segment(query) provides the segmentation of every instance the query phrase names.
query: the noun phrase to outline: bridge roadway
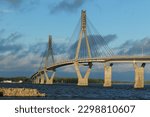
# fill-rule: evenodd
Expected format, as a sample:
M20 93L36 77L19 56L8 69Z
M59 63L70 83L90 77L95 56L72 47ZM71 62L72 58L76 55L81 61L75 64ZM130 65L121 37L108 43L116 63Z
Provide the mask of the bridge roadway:
M94 62L103 63L108 63L106 62L113 63L150 63L150 56L114 56L112 57L107 57L103 58L99 57L95 58L84 58L76 60L75 59L69 60L64 61L56 63L48 67L47 66L47 70L51 70L64 66L70 65L77 61L79 63L87 63L92 62L96 63Z
M89 58L84 58L76 60L75 59L63 61L55 63L47 67L46 70L50 71L51 70L55 70L57 68L73 64L76 62L81 63L87 63L92 62L97 63L95 62L100 63L150 63L150 56L114 56L110 57L105 57ZM33 77L40 72L43 72L43 69L39 71L32 75L31 78Z
M144 86L144 70L145 64L150 63L150 56L115 56L111 57L107 57L103 58L99 57L95 58L84 58L76 60L75 59L71 60L68 60L56 63L40 70L36 72L36 73L32 75L31 79L33 80L33 83L39 84L44 84L44 74L46 78L46 84L53 84L54 74L55 76L55 71L57 68L73 64L75 68L76 74L77 72L78 81L78 85L83 86L87 86L88 84L88 78L91 70L92 64L90 63L104 63L104 87L109 87L113 84L111 83L112 71L112 65L110 64L119 63L132 63L134 67L135 75L135 80L134 87L137 88L143 88ZM84 78L81 74L79 67L80 64L84 64L83 65L86 63L89 63L85 65L89 66L88 67L87 71L84 76ZM51 77L49 78L46 72L48 71L53 71L53 73ZM141 64L140 66L136 63L140 63Z

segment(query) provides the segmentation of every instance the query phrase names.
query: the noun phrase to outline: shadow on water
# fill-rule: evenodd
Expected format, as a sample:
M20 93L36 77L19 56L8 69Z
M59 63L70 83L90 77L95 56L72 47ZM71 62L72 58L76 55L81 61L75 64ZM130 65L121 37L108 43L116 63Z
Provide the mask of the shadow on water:
M45 85L27 84L0 84L0 87L11 88L35 88L39 90L40 92L45 93L46 93L46 97L0 97L0 99L17 99L15 100L23 99L27 100L25 99L43 100L41 99L48 100L79 100L77 99L84 100L149 100L150 98L150 85L145 85L145 88L143 89L134 89L132 84L113 84L111 88L104 88L102 84L89 84L89 86L82 87L78 86L75 84L61 84Z

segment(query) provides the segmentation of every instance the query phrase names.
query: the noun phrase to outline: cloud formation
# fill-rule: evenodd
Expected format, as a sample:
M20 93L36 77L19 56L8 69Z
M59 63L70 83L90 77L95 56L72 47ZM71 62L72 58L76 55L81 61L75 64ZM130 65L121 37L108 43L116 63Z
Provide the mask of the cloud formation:
M17 11L21 12L26 11L30 11L37 6L40 2L39 0L0 0L0 4L4 6L1 8L0 9L0 15L3 14L13 13Z
M15 12L13 10L5 9L0 9L0 14L11 13Z
M39 63L40 63L41 58L39 54L35 54L31 51L29 51L30 49L30 47L28 48L24 45L17 42L17 41L23 37L23 35L17 32L12 33L7 36L4 36L6 31L4 30L6 29L2 29L1 31L0 29L0 67L0 71L14 71L19 72L29 70L33 71L32 70L33 68L37 68Z
M4 30L1 30L0 33L0 54L11 53L15 53L19 52L22 48L22 45L18 44L15 43L17 39L21 38L23 36L21 34L16 32L11 34L7 37L1 37L1 36L4 32Z
M10 7L17 8L21 6L23 4L24 0L0 0L0 4L2 4Z
M5 29L1 29L0 32L0 75L1 77L2 73L6 73L7 76L7 71L14 71L13 73L21 73L25 72L27 76L31 76L33 72L34 72L39 69L39 68L41 64L40 64L43 58L43 62L42 65L44 64L45 60L45 56L44 54L47 48L48 43L41 43L39 42L28 46L18 42L18 40L20 40L23 38L25 38L22 34L18 32L14 32L10 34L7 36L5 36L7 31ZM60 58L65 55L63 55L65 52L65 48L66 44L58 43L60 44L54 43L53 48L56 59L59 58L59 60L63 58Z
M118 55L143 55L141 54L146 55L150 55L150 37L145 37L145 38L138 40L128 40L122 44L122 45L115 49L118 51Z
M16 6L22 5L20 4L24 1L22 0L4 0L11 5Z
M63 12L61 11L66 12L67 12L71 13L76 11L77 10L84 4L86 0L63 0L55 6L50 9L50 13L55 14L53 13Z

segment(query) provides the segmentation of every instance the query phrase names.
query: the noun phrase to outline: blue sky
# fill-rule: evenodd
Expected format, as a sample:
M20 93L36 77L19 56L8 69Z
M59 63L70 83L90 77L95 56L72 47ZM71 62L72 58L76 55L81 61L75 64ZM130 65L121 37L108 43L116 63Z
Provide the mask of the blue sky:
M72 34L75 26L80 16L81 9L86 9L88 17L96 28L102 35L113 34L117 34L119 40L118 43L119 44L124 41L130 39L140 39L149 36L149 25L150 17L149 13L150 11L149 4L150 6L150 1L148 0L139 1L135 0L128 0L124 1L120 0L91 0L93 1L87 0L79 0L83 2L80 7L75 8L72 10L60 8L56 12L52 13L51 12L55 6L57 6L63 0L43 0L45 1L39 0L0 0L5 2L1 2L0 7L0 11L5 13L1 13L1 23L0 21L1 28L5 28L8 33L12 33L14 31L22 33L27 44L32 42L34 43L38 41L47 41L47 35L51 34L58 40L64 39ZM10 1L22 1L17 5ZM32 1L34 3L29 3Z
M71 36L76 25L79 20L82 9L85 9L87 13L87 16L100 34L103 36L115 35L115 39L109 43L110 47L120 53L132 55L136 54L141 55L141 45L144 49L144 54L149 56L150 52L150 14L150 0L86 0L24 0L0 0L0 61L0 76L22 75L29 76L33 73L34 69L36 70L38 65L41 60L41 55L44 50L44 46L48 39L49 34L53 36L53 40L56 45L57 43L57 49L59 49L64 43L68 42ZM62 50L58 50L58 52L60 51L62 55Z

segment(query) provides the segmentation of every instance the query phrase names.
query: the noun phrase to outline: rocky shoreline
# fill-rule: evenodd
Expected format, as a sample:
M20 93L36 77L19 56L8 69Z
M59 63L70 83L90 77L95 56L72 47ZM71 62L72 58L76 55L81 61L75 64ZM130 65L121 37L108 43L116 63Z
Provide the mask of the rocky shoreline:
M0 88L0 96L23 96L21 97L30 96L45 96L45 93L40 93L37 89L25 88Z

